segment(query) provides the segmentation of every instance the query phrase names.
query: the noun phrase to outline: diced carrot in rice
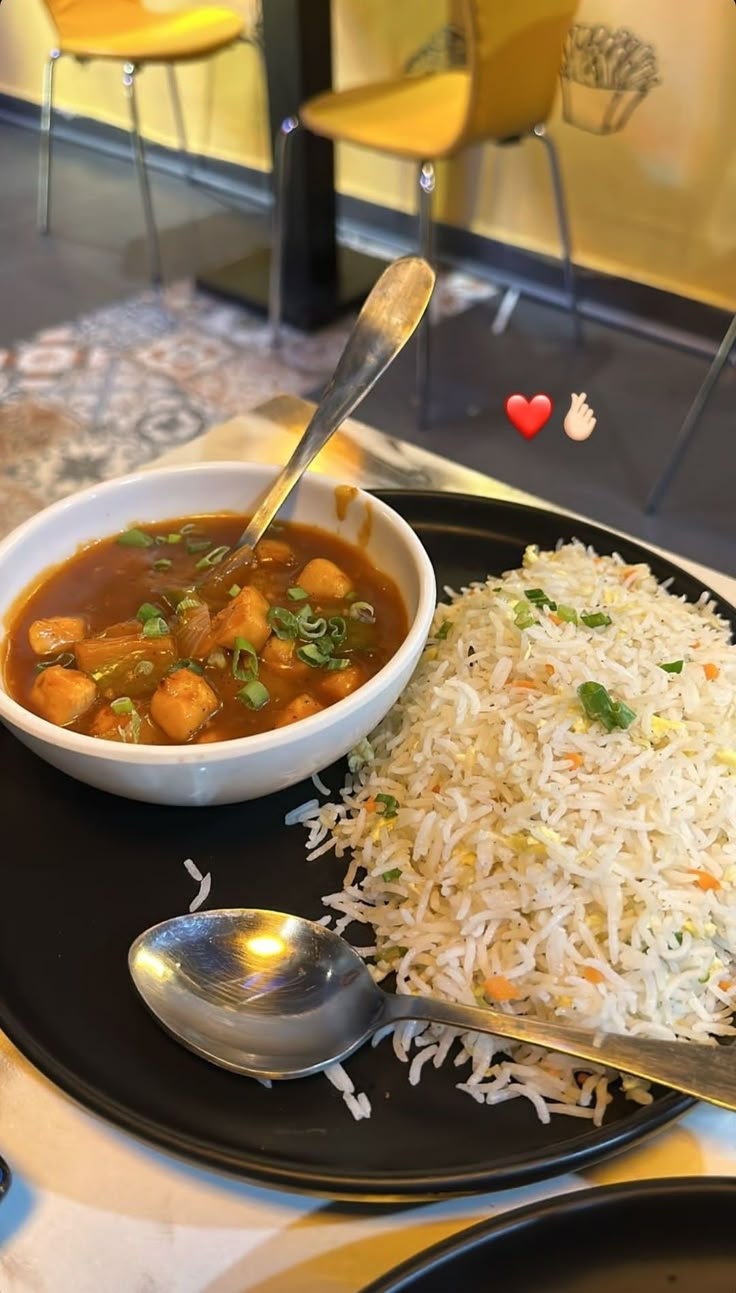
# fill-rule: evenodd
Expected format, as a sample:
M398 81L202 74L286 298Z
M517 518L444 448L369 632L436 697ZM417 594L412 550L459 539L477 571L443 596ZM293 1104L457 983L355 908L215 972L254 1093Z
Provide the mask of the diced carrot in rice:
M523 999L527 994L521 990L511 981L503 975L491 975L484 981L484 990L487 997L500 1002L518 1000Z

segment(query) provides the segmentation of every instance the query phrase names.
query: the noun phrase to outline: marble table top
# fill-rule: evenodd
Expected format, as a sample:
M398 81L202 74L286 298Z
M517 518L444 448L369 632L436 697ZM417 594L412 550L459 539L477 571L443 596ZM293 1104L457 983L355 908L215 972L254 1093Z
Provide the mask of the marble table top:
M14 1170L14 1184L0 1208L0 1293L329 1293L354 1293L395 1264L472 1223L533 1200L602 1183L677 1175L736 1174L736 1116L702 1105L642 1145L584 1171L515 1190L402 1208L356 1208L319 1199L269 1192L181 1162L132 1138L76 1105L36 1071L0 1033L0 1150ZM546 505L496 481L352 422L333 441L315 466L348 483L387 487L439 488ZM214 459L282 460L311 411L305 402L284 397L219 427L159 460L166 463ZM736 580L675 557L731 602L736 601Z

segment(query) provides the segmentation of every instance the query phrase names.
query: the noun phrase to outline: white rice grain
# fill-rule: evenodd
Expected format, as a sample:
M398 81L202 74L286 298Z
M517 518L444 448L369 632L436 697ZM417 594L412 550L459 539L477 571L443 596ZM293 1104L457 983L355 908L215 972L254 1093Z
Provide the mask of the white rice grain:
M354 1118L359 1120L371 1117L371 1105L367 1097L362 1093L355 1093L354 1084L342 1064L336 1063L324 1070L324 1075L341 1094L344 1102Z
M197 882L202 882L203 876L192 859L185 859L183 864L189 875Z
M198 892L192 900L189 906L190 914L199 909L206 901L209 895L211 888L211 873L208 873L202 877L200 887Z
M284 820L284 826L299 825L305 823L311 816L316 815L319 811L320 806L318 799L313 799L304 803L286 814Z

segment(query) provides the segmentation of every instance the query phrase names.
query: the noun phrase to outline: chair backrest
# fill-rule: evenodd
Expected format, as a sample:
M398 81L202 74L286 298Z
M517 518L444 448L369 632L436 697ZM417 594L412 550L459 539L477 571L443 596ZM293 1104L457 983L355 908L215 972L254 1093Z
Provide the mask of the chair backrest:
M462 142L466 144L489 139L500 140L526 134L548 117L555 95L564 42L578 6L578 0L463 0L468 46L468 68L471 80L469 100Z

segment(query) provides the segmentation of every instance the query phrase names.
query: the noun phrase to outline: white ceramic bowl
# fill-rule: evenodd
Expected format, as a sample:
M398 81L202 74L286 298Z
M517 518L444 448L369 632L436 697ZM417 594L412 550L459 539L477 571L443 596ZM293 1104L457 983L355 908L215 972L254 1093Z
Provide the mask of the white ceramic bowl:
M47 762L80 781L126 798L170 805L209 805L247 800L281 790L322 769L345 754L383 718L409 680L425 643L435 605L435 575L425 550L407 523L387 505L358 490L341 519L338 515L335 481L308 473L283 508L283 518L323 528L349 542L362 542L370 560L394 579L404 601L410 626L409 634L389 663L352 695L321 712L286 728L228 741L192 746L133 746L102 741L53 725L20 706L0 684L0 719L26 745ZM49 567L71 556L81 545L113 534L137 522L146 523L205 512L250 512L277 474L272 466L220 462L145 471L95 486L49 507L19 527L0 544L0 620L5 631L12 602Z

